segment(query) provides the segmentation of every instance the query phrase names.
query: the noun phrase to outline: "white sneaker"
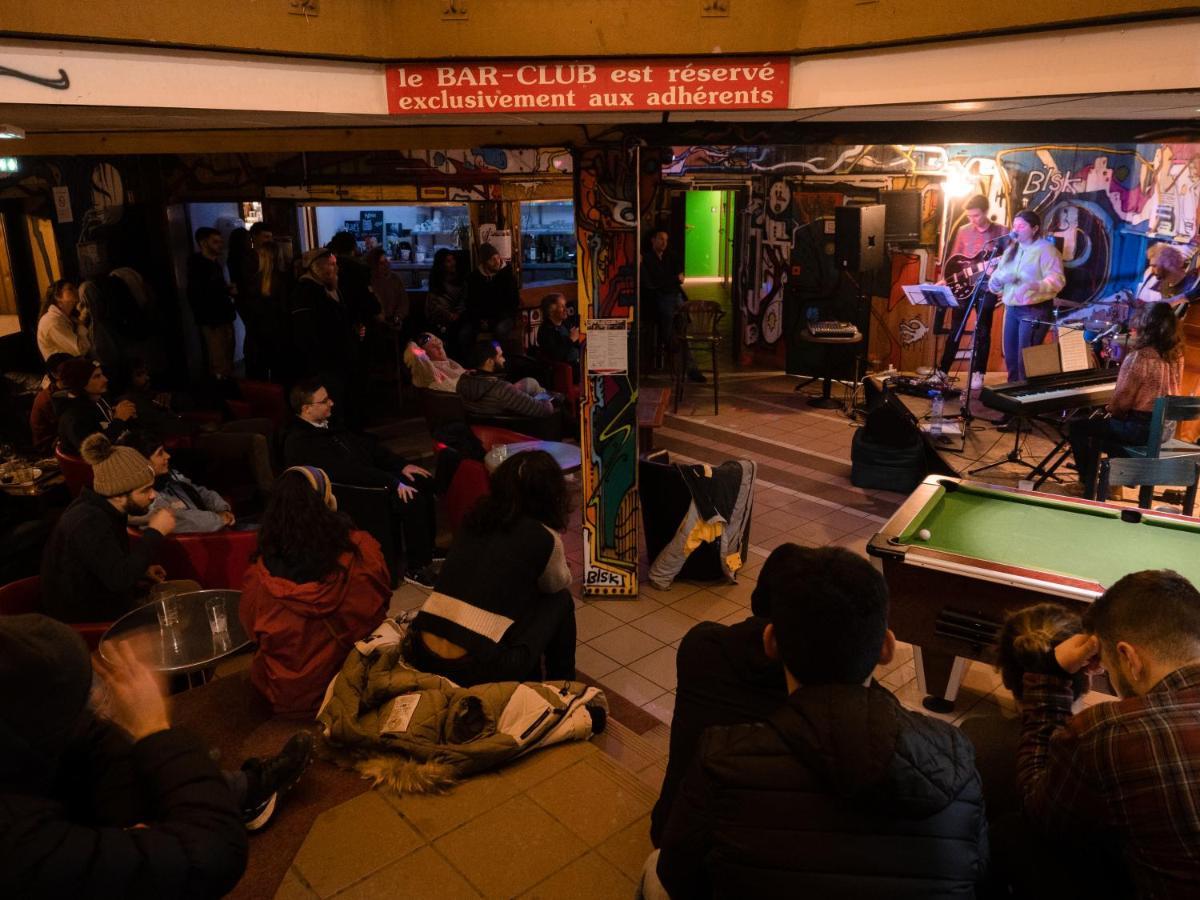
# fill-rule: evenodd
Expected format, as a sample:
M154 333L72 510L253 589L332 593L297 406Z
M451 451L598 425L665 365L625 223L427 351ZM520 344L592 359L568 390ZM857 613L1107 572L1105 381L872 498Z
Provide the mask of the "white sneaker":
M976 372L972 375L971 382L971 390L981 390L984 384L984 373L980 372Z

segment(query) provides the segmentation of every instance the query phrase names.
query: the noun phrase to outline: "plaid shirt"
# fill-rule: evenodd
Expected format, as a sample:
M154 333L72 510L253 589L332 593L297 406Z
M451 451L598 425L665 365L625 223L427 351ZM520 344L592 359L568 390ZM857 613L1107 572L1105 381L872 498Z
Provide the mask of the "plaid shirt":
M1071 689L1065 678L1026 673L1017 777L1026 813L1051 831L1099 831L1119 840L1140 897L1200 897L1200 664L1189 664L1167 675L1146 695L1097 705L1071 717Z

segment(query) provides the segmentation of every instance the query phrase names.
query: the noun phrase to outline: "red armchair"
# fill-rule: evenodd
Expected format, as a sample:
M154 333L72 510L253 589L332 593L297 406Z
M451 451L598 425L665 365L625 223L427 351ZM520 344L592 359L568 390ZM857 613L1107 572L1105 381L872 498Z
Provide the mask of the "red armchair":
M12 615L41 612L41 597L40 576L36 575L27 577L0 587L0 615ZM98 649L101 638L111 625L110 621L96 623L71 623L70 627L82 636L90 649L94 651Z
M562 394L564 398L564 411L568 419L572 421L577 421L579 416L580 395L580 386L574 382L574 368L567 363L551 359L545 356L539 356L539 361L550 368L552 383L548 389Z
M257 548L258 536L256 531L221 530L217 532L190 534L170 534L164 540L160 551L154 561L165 569L170 579L194 579L203 589L241 589L243 578L250 565L251 557ZM140 530L129 528L131 543L143 539Z
M55 457L58 462L69 492L72 497L77 497L84 487L92 488L93 484L93 473L91 465L81 458L68 454L56 443L54 450Z
M247 379L242 379L237 382L241 401L249 406L250 416L237 415L238 418L266 418L271 420L273 427L278 430L286 423L291 413L289 409L286 395L282 386L274 383ZM236 401L229 401L232 410Z
M452 532L457 532L467 513L479 498L490 492L489 474L481 461L465 459L458 464L446 495L446 513Z

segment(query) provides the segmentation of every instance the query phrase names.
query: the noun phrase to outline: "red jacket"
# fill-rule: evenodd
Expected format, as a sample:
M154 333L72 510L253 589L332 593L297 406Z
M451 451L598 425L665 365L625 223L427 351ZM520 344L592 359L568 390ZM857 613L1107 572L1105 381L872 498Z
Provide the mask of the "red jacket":
M370 634L385 617L391 595L387 568L377 541L364 531L353 531L350 538L360 552L357 559L349 552L339 559L346 571L323 581L300 584L271 574L260 557L245 574L239 616L246 631L259 645L251 665L251 681L268 700L277 714L310 717L316 712L329 682L339 671L352 644Z

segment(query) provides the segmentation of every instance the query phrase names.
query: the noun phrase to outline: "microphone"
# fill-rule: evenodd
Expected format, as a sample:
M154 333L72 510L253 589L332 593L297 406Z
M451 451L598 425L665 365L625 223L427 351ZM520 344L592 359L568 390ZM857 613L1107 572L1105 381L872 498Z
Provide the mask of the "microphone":
M1004 240L1016 240L1016 234L1014 230L1001 235L987 241L986 244L989 244Z

